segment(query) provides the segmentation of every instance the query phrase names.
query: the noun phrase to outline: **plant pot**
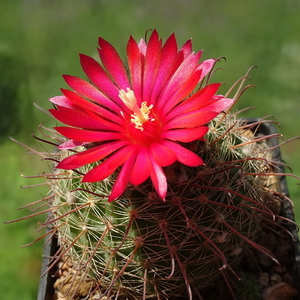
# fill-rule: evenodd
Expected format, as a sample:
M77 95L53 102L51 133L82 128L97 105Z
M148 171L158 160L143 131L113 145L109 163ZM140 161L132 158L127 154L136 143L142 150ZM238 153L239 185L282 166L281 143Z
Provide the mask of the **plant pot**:
M37 300L53 300L54 290L54 284L56 279L55 276L56 268L52 268L48 271L49 264L52 258L58 250L57 239L55 236L52 236L50 240L46 238L44 245L44 249L42 258L41 275L40 283L39 284ZM48 227L47 226L46 231L47 232L51 230L52 229Z
M284 255L283 264L276 269L273 264L271 267L265 266L260 274L267 274L269 281L269 285L275 275L278 275L282 279L282 283L278 282L273 284L273 289L264 288L265 295L260 299L285 300L300 300L300 249L299 238L297 232L297 226L291 222L284 226L291 234L284 233L284 243L289 245L281 255ZM41 278L40 283L37 300L52 300L55 292L53 285L55 281L55 274L56 270L54 267ZM41 273L43 274L48 270L50 259L54 256L58 249L56 237L52 237L52 239L45 242L44 254L42 261L42 269ZM257 135L270 135L276 133L274 125L270 123L262 123L254 126L253 131ZM294 213L289 201L284 199L280 215L290 220L294 221ZM281 193L287 197L289 197L287 185L285 176L275 176L279 181L279 188ZM262 266L253 266L246 258L242 265L249 269L256 269L255 273ZM273 160L281 161L280 148L275 148L273 151ZM278 138L272 137L267 139L268 146L271 147L278 145ZM282 296L281 292L286 292L286 287L284 282L288 282L288 286L293 290L294 294L290 291L290 296ZM246 294L243 296L237 296L237 300L260 300L256 298L251 298ZM249 270L241 277L241 281L236 283L239 288L240 283L244 284L243 280L247 281L249 273ZM260 119L248 119L248 123L256 123ZM229 299L220 292L219 299ZM277 173L284 173L283 166L281 166ZM262 234L267 235L268 231L262 229ZM263 288L263 277L259 281ZM273 293L275 296L266 295L266 293ZM238 267L239 271L243 273L242 267ZM269 245L264 245L267 249ZM247 287L242 287L247 291ZM277 286L278 290L274 291ZM281 244L276 248L280 248Z

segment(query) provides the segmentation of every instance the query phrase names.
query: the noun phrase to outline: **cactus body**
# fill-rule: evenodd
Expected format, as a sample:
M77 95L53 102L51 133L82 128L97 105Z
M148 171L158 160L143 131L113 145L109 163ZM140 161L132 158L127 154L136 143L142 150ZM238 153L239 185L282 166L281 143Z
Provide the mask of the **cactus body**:
M241 121L236 121L233 116L228 116L222 120L218 118L211 123L207 141L199 141L188 144L190 148L205 160L205 166L190 167L177 163L165 168L169 187L166 201L162 201L155 192L150 181L128 188L124 195L114 202L107 201L112 186L113 178L94 183L81 183L80 172L85 173L94 166L86 166L74 171L66 171L56 170L56 177L50 180L51 189L55 196L52 206L55 213L51 222L57 230L60 245L64 255L68 256L77 271L82 271L95 279L99 290L106 295L129 295L139 298L147 298L156 297L161 299L179 296L191 296L210 285L217 279L231 272L244 255L255 248L273 259L270 253L254 241L259 231L262 219L271 219L273 213L266 207L266 199L270 193L265 189L267 179L266 170L271 164L253 141L254 137ZM65 150L58 153L63 158L70 154Z

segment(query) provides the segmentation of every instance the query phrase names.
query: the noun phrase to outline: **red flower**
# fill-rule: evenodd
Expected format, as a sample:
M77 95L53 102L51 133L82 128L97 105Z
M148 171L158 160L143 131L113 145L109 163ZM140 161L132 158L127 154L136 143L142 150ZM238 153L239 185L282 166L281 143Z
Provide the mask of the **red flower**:
M123 193L128 183L139 185L150 177L159 196L164 199L167 192L167 181L162 167L170 165L176 161L192 167L202 165L203 159L177 142L186 143L203 138L208 130L207 124L223 110L232 105L233 100L215 94L221 84L210 84L190 95L213 67L215 60L211 59L199 63L202 51L197 53L192 52L192 43L189 39L178 52L175 35L171 35L163 45L156 31L152 32L148 42L141 40L138 44L131 36L127 45L127 54L128 70L113 46L103 39L99 38L99 54L102 66L92 58L81 54L80 59L82 67L91 83L74 76L65 75L64 79L74 91L62 89L63 95L49 99L57 108L49 110L55 118L70 127L55 127L57 131L70 140L60 145L59 149L68 149L92 143L93 147L63 159L56 167L63 169L75 169L91 163L100 162L83 177L83 182L94 182L103 180L116 171L122 165L108 200L113 201Z

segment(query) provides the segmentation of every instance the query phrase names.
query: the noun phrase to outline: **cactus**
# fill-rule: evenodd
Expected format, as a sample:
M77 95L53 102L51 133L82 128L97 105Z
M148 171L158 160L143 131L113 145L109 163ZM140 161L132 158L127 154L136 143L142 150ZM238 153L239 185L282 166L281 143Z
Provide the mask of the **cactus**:
M120 178L128 176L129 155L123 162L124 166L111 167L111 171L105 180L86 180L88 174L94 174L98 166L110 160L114 156L81 164L74 161L72 157L100 147L102 143L95 141L88 143L83 139L76 142L60 127L56 128L60 134L50 131L51 136L59 150L47 155L47 159L54 162L50 174L43 174L50 188L50 195L44 199L50 207L43 212L51 212L50 217L41 225L54 227L49 233L57 235L60 248L49 265L49 269L63 261L70 262L79 281L74 280L66 293L71 300L85 278L93 282L90 286L89 293L98 295L97 299L105 297L121 297L169 299L177 297L186 297L191 299L196 295L201 299L201 292L222 278L228 284L228 276L236 275L234 268L246 255L255 249L276 262L274 255L256 242L263 223L273 223L276 214L271 208L273 201L280 201L280 194L270 186L270 177L276 176L276 168L280 163L269 156L269 150L264 141L271 136L263 137L255 136L255 129L260 123L248 124L229 111L234 101L223 96L210 95L210 123L194 127L202 133L188 140L179 140L177 145L184 146L194 164L177 156L177 160L158 166L161 177L149 173L143 180L131 179L120 183ZM148 130L145 123L158 128L154 120L160 120L158 115L153 116L151 105L136 109L136 100L131 90L121 90L119 97L133 112L130 119L139 135ZM61 110L53 110L52 114L58 119L64 118L59 113L80 107L78 114L68 125L75 126L75 118L86 112L88 108L82 107L76 93L72 94L64 90L65 98L57 97L50 100ZM207 83L216 60L208 60L205 64L194 67L195 83L205 86L196 93L205 93L210 88L216 93L216 86ZM81 62L89 77L93 76L89 64L95 63L84 57ZM157 44L155 30L149 41L148 46ZM234 100L241 95L245 76L242 80ZM185 55L184 62L187 58L188 43L178 55ZM71 87L77 79L65 77ZM76 104L65 102L68 97L77 100ZM146 43L140 42L139 46L142 52ZM106 62L106 68L113 74L110 64ZM101 39L102 48L110 47ZM128 47L134 48L132 39ZM118 60L114 51L111 55ZM99 55L105 61L104 53ZM176 108L182 104L178 100ZM90 84L85 83L87 87L92 89ZM194 97L189 95L187 102ZM203 108L196 107L197 112Z
M54 216L43 225L53 224L56 229L62 250L62 255L67 255L72 260L75 270L83 270L98 281L99 287L105 295L131 295L135 297L147 297L168 298L180 295L192 298L192 294L207 287L229 270L234 273L234 268L245 255L249 251L254 247L275 261L275 257L254 241L259 233L262 220L272 220L273 212L267 207L266 200L274 194L266 189L267 176L266 169L275 162L269 161L255 142L253 135L247 136L245 131L252 126L230 115L222 119L218 118L211 122L207 141L199 141L189 144L190 148L205 159L206 165L195 168L176 163L166 168L169 190L164 203L153 188L150 180L138 186L131 186L117 201L107 202L114 180L108 179L100 183L82 183L79 179L93 167L85 166L75 171L57 169L49 183L54 196L52 204ZM56 155L64 158L68 151L62 151Z

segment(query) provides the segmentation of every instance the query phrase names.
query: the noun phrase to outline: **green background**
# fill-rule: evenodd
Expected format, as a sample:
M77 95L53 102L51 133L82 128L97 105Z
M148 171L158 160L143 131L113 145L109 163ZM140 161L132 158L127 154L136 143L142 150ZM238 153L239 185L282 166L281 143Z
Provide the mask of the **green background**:
M251 72L252 79L247 83L256 85L256 89L249 89L239 101L236 108L257 107L243 114L244 117L260 117L272 114L281 125L279 131L288 139L299 135L300 115L299 95L300 91L300 0L254 0L250 1L200 0L153 0L149 1L127 0L22 0L13 0L0 2L1 17L0 22L0 166L1 173L0 230L0 289L3 299L10 300L20 299L29 300L36 298L40 269L40 263L43 241L27 248L19 248L40 236L38 221L43 221L43 216L8 225L1 222L20 218L34 212L28 209L19 211L15 209L44 196L47 192L44 188L22 189L18 187L40 183L39 179L27 179L19 176L21 169L25 175L35 175L45 171L45 163L33 155L27 154L25 149L9 140L10 135L24 143L38 147L40 143L31 138L31 132L38 134L37 125L43 121L49 126L54 125L54 121L32 105L36 103L45 110L51 106L47 99L60 93L59 87L67 87L60 74L84 76L79 64L78 53L84 53L96 57L97 38L100 36L110 41L125 58L125 44L130 34L137 39L144 37L147 28L156 28L164 40L174 31L180 45L192 36L194 50L205 49L203 58L226 57L226 62L222 61L218 66L224 69L217 72L213 80L227 83L226 89L237 79L245 74L246 70L253 65L259 67ZM300 140L283 146L281 150L284 159L292 168L295 174L300 174L299 150ZM300 191L297 180L293 178L288 180L291 197L295 203L297 220L300 221Z

